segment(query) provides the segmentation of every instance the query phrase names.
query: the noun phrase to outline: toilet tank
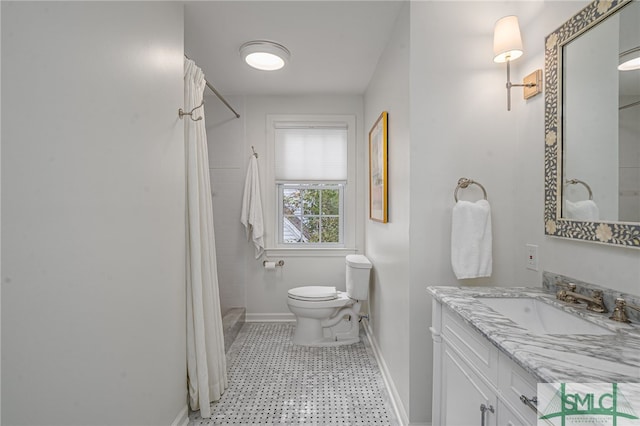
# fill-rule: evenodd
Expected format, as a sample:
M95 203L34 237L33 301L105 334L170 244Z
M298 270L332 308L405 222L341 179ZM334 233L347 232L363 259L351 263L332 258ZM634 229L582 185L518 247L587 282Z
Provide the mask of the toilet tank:
M370 275L372 265L368 258L363 255L346 255L346 284L347 294L350 298L358 300L367 300L368 298Z

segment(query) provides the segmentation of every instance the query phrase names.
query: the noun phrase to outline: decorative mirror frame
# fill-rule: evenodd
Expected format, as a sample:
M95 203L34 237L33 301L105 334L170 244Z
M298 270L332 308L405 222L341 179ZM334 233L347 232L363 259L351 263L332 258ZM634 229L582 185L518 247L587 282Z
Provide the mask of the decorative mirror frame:
M562 218L559 201L562 193L562 171L558 164L562 164L562 79L561 75L562 49L564 45L633 0L595 0L546 37L545 44L545 205L544 213L545 234L551 236L627 247L640 248L640 224L619 222L579 221Z

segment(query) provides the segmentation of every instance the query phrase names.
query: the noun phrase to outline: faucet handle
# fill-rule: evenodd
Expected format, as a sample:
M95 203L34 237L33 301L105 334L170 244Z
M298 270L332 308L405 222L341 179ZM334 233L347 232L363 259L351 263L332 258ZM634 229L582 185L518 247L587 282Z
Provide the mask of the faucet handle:
M625 310L626 304L625 299L621 298L616 298L614 310L610 319L619 322L628 323L632 322L628 318Z

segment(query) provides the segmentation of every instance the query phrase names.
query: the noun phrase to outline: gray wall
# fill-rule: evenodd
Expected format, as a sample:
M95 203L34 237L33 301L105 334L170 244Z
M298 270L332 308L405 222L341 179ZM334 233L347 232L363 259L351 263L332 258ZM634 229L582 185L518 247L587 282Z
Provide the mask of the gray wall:
M177 110L183 103L183 7L177 3L2 2L2 423L9 425L152 425L171 424L186 406L184 151L183 123L177 118Z

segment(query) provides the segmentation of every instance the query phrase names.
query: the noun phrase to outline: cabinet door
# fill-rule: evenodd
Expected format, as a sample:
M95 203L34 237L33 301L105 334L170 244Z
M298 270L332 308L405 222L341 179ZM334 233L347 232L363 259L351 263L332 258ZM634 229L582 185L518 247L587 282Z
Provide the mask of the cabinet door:
M501 426L532 426L536 424L535 415L533 417L533 422L523 418L518 412L512 411L508 405L501 401L499 401L497 411L497 424Z
M525 396L530 399L536 396L537 388L537 382L531 375L511 360L505 355L501 353L499 357L500 370L498 380L498 387L501 398L504 402L504 405L509 407L510 412L514 413L513 417L513 423L508 423L501 421L497 422L502 425L535 425L537 421L537 415L535 411L520 400L521 396Z
M460 355L459 355L445 342L442 347L442 360L443 372L441 406L443 425L450 426L470 426L479 425L493 426L497 424L495 410L497 403L496 395L471 368ZM486 407L485 411L481 411L481 406Z

